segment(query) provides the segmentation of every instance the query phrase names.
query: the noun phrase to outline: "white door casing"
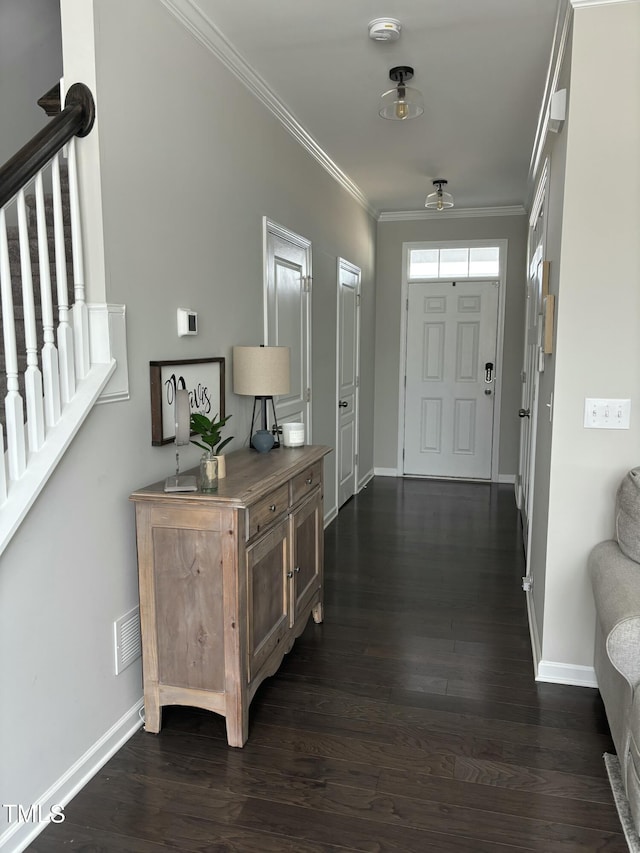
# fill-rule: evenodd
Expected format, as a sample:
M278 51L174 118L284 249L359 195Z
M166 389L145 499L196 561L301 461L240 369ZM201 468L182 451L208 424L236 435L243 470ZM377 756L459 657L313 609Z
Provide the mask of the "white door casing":
M359 396L359 347L361 270L340 257L338 263L337 288L337 362L336 439L337 461L336 470L338 509L355 493L357 480Z
M271 346L288 346L291 351L291 382L289 394L279 396L274 402L279 425L286 422L301 422L305 424L305 443L311 443L311 245L307 239L263 217L264 268L264 330L265 344Z
M527 296L525 312L525 345L523 370L521 374L522 382L522 391L521 408L519 413L521 420L519 472L517 501L521 512L524 541L528 552L528 533L530 524L533 495L533 465L535 457L539 377L538 366L541 337L541 324L537 306L538 300L538 280L542 273L542 261L537 254L531 263L527 279Z
M543 281L545 270L544 256L545 252L547 196L546 191L549 163L548 159L544 165L534 199L529 225L527 287L527 297L525 321L525 341L523 358L522 383L520 453L517 500L521 514L526 556L527 575L531 575L530 558L531 546L529 535L532 519L539 394L540 351L541 347L542 324L541 320Z
M407 327L404 460L403 473L409 475L491 480L495 390L497 370L497 342L499 281L464 281L414 284L409 285Z

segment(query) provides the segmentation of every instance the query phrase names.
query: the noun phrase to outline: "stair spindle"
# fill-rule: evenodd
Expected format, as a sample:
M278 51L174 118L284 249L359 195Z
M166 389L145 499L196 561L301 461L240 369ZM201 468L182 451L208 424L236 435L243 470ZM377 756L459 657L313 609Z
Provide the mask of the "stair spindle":
M79 379L85 378L90 368L89 330L88 313L85 298L84 270L79 200L75 138L68 143L68 169L71 224L74 292L73 320L75 336L75 352L76 374Z
M46 423L49 429L60 419L60 384L58 354L55 344L54 325L50 264L43 183L43 173L41 169L36 178L36 218L38 241L38 250L43 332L42 364Z
M60 172L60 155L58 154L52 159L52 184L56 281L59 318L57 334L59 362L60 368L60 389L62 404L67 405L74 395L76 387L73 331L70 323L64 229Z
M5 211L3 207L0 211L0 287L2 303L2 317L6 374L7 380L7 393L5 399L5 414L7 434L8 468L9 478L14 481L21 477L26 467L26 451L23 401L19 391L18 364L12 289Z
M39 366L35 308L26 203L24 189L21 189L17 197L19 242L23 308L24 312L24 327L27 367L24 375L27 416L27 429L30 452L39 451L44 443L44 409L42 375Z
M0 425L0 506L6 501L8 492L7 491L6 471L5 462L4 430L1 422Z

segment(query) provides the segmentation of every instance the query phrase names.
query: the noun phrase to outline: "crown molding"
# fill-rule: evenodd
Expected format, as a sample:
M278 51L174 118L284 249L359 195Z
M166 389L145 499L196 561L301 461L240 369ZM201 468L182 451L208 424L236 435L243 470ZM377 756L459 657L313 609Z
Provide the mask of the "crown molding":
M528 180L529 194L529 201L533 195L536 176L541 164L548 132L550 112L551 98L556 90L566 51L573 11L572 4L583 2L602 2L602 0L566 0L559 3L551 52L545 85L544 93L540 109L535 139L530 161ZM605 3L612 0L604 0Z
M361 190L339 167L297 120L266 82L249 64L223 34L192 0L160 0L165 7L201 45L205 47L273 114L296 141L321 165L342 188L346 191L375 219L378 213Z
M526 215L526 209L522 205L493 207L481 208L454 208L439 212L428 210L382 211L378 217L378 222L423 220L457 218L475 218L517 216Z
M582 7L610 5L623 3L638 2L638 0L570 0L570 4L574 9Z

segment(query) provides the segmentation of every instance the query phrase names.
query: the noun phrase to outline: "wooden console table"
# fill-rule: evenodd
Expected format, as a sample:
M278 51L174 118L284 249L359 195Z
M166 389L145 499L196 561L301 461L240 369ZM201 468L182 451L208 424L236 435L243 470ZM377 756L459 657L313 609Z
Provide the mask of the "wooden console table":
M324 446L280 448L263 455L248 449L226 455L227 476L220 481L217 493L164 493L164 480L132 493L136 514L146 731L160 732L162 705L193 705L225 716L228 744L241 748L248 738L248 707L262 679L274 674L312 613L315 621L322 622L323 588L323 456L331 450Z

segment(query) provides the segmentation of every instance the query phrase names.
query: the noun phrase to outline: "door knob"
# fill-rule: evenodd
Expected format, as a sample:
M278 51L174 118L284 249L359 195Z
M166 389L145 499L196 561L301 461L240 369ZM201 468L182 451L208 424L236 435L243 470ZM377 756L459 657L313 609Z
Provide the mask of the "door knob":
M344 408L348 407L348 401L339 401L338 407L339 406L340 408Z
M529 418L530 416L530 409L525 409L521 408L518 412L518 416L521 418Z

